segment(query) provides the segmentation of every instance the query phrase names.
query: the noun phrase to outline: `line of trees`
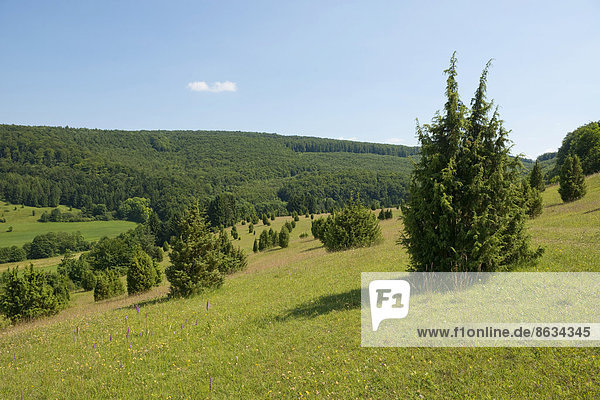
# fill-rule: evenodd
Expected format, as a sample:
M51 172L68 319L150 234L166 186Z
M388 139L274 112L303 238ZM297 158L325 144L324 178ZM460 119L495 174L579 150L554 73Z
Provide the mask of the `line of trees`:
M291 221L286 221L284 225L279 232L276 231L271 228L267 231L266 229L261 232L258 239L254 239L253 250L255 253L261 251L262 251L278 246L282 248L288 247L291 233L296 225L296 220Z
M36 259L52 257L66 253L68 251L85 251L90 249L90 243L84 239L83 235L79 232L74 233L62 232L49 232L44 234L36 235L32 241L26 243L21 247L15 246L0 248L0 263L13 262L17 262L29 259Z
M343 140L337 140L318 138L294 136L296 137L286 137L284 142L287 147L297 152L344 152L366 154L388 155L400 157L407 157L412 155L416 155L420 152L418 147L414 147L362 142Z

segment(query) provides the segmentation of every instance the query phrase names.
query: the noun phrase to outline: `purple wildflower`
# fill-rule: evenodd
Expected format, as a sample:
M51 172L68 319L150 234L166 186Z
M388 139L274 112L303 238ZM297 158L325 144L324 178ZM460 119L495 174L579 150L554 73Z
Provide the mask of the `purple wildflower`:
M109 340L112 341L112 334L110 334Z
M129 326L126 334L126 338L128 338L130 333L130 329Z
M121 360L120 363L120 368L123 368L123 364Z
M207 301L206 308L207 312L209 309L209 301Z
M139 306L136 304L136 309L138 314L140 311Z
M94 350L96 346L94 342L92 346Z
M181 323L181 329L183 329L183 323Z
M212 387L213 379L211 376L209 379L209 391L212 391Z
M77 324L76 329L76 334L79 334L79 327Z

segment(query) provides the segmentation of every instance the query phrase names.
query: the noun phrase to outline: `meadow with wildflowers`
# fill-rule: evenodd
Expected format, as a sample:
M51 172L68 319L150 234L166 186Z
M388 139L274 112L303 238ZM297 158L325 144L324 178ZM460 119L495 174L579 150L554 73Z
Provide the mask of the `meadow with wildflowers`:
M286 249L275 248L255 254L251 251L255 235L239 224L240 245L248 255L249 268L227 278L222 288L188 299L166 300L167 283L144 296L119 298L94 304L86 297L75 296L75 305L58 316L6 329L0 333L0 398L178 399L283 398L405 398L409 399L520 398L600 398L600 350L593 348L360 348L360 273L367 271L398 271L409 265L406 252L396 243L401 226L394 209L394 218L380 222L384 241L373 247L330 253L313 236L299 237L310 230L310 218L301 217ZM544 192L544 214L529 223L533 243L542 245L546 251L536 265L520 265L519 270L552 271L600 271L600 174L587 177L588 195L579 201L563 205L554 185ZM290 217L280 217L271 223L277 231ZM259 234L264 227L260 224L255 227Z

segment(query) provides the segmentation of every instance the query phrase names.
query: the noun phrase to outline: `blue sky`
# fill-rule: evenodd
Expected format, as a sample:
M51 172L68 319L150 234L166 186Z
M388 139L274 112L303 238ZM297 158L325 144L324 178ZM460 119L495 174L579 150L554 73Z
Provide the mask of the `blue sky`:
M597 0L560 2L538 1L226 1L0 1L0 123L119 129L193 129L257 131L415 145L415 118L426 124L443 105L444 75L451 53L457 50L461 98L468 103L486 61L493 57L487 94L496 101L515 146L514 152L534 156L559 147L564 134L587 122L600 119L600 23L600 4Z

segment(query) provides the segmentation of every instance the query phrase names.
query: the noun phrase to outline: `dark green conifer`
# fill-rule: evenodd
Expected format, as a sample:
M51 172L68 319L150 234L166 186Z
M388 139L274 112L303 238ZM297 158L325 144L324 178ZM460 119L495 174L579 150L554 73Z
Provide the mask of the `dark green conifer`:
M586 193L586 189L585 180L579 157L576 155L573 156L569 155L566 158L562 166L559 181L560 186L558 190L562 200L565 202L569 202L577 200L583 197Z
M489 63L484 70L470 107L461 102L458 92L456 58L454 54L447 70L446 102L442 113L437 113L430 124L416 127L421 145L421 157L413 172L408 201L402 208L404 231L400 241L407 249L411 259L412 269L420 271L493 271L508 267L512 263L537 256L541 251L532 252L529 247L529 238L525 230L526 208L521 200L521 181L519 175L520 161L509 157L509 144L508 133L503 127L497 111L486 98L486 88Z
M529 184L532 189L537 189L539 192L543 192L545 189L545 185L544 180L539 162L536 160L535 164L530 175L529 182Z

